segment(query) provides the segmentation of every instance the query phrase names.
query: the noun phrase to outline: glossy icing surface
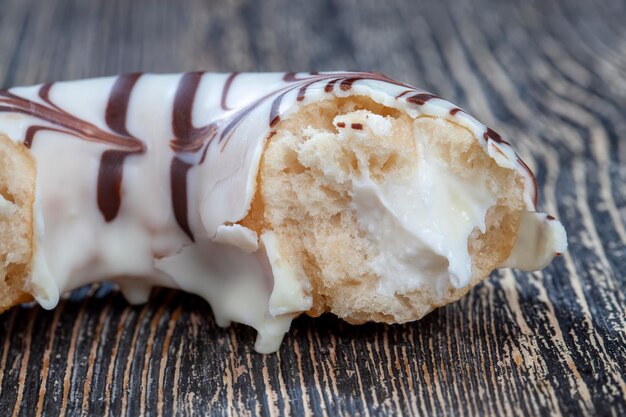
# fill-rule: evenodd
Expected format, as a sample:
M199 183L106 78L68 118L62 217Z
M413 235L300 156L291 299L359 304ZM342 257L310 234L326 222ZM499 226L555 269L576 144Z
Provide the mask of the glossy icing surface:
M537 192L533 174L501 137L446 100L374 73L245 73L221 74L196 72L170 75L137 74L12 89L0 92L0 132L30 148L37 165L36 242L32 281L37 300L47 309L57 305L59 294L93 281L117 280L130 301L141 302L152 285L180 288L201 295L212 304L218 323L242 322L258 329L257 350L268 352L276 349L294 316L310 307L311 300L302 281L292 278L296 272L279 268L280 252L271 234L260 235L235 223L247 215L254 194L260 158L267 138L278 122L305 104L335 97L365 95L384 105L405 111L413 117L424 114L451 119L471 131L499 165L518 171L525 180L525 201L529 212L535 210ZM0 209L8 209L0 200Z

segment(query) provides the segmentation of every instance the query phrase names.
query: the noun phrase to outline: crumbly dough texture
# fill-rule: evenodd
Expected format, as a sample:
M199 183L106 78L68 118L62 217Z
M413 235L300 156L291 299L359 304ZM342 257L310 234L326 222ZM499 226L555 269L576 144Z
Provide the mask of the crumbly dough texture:
M259 186L249 214L241 223L260 234L269 228L277 234L282 251L290 261L301 264L312 287L313 306L307 313L313 317L329 311L352 323L374 322L400 323L419 319L437 307L457 300L504 261L510 255L519 227L519 210L524 209L522 179L516 171L499 167L468 130L448 120L423 116L413 119L407 114L378 104L366 97L357 97L315 103L305 107L279 125L268 141L261 163L258 179ZM452 172L462 176L470 175L475 170L487 170L489 174L488 186L497 198L497 204L488 210L484 235L477 228L471 233L468 243L472 264L472 279L469 286L457 289L451 286L441 296L427 286L391 296L383 295L376 291L379 278L368 265L368 261L377 255L378 249L360 228L355 211L350 206L350 182L341 176L324 174L330 166L344 172L362 169L353 151L358 148L369 156L368 167L373 179L378 182L407 175L418 166L418 157L414 139L416 134L427 142ZM392 128L385 135L368 129L366 120L381 115L391 122ZM352 131L347 140L337 140L339 127Z
M0 312L20 303L29 301L33 299L29 292L29 281L30 263L33 251L33 208L35 188L35 164L27 149L22 145L15 144L5 136L0 135Z

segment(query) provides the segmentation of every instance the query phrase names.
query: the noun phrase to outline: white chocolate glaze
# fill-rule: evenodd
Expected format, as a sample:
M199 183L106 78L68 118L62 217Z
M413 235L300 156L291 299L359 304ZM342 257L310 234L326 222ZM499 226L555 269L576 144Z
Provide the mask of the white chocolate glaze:
M260 235L236 223L247 215L255 192L257 173L266 139L278 122L306 104L335 97L365 95L386 106L397 108L414 117L423 114L447 118L468 129L500 166L517 170L525 181L525 199L528 211L535 211L536 186L531 172L502 138L447 101L375 73L308 73L230 74L196 73L164 75L139 74L11 89L0 93L0 133L29 147L37 166L35 217L35 254L33 258L31 285L38 301L47 309L55 306L60 294L94 281L117 280L130 302L145 302L150 287L156 285L181 289L198 294L211 303L218 323L225 326L234 321L252 325L259 333L256 349L265 352L276 350L293 317L312 306L308 287L302 271L288 262L271 231ZM469 223L452 224L443 233L440 257L466 237ZM448 257L453 284L461 286L467 279L467 260ZM487 196L473 199L465 210L476 224L484 222L483 207L491 202ZM378 204L396 206L399 211L421 209L392 199L392 189L377 191ZM519 245L536 245L535 239L556 233L564 240L563 229L541 227L545 222L533 222L538 231ZM512 256L512 263L534 266L545 264L544 247L535 254L541 261ZM366 177L355 193L357 204L366 203L368 186ZM420 224L406 224L405 229L415 237ZM408 268L404 280L417 270ZM434 196L443 202L449 195ZM414 178L421 185L428 178ZM414 187L415 182L395 187ZM457 183L456 190L469 185ZM472 214L473 204L481 207ZM390 211L397 220L398 212Z

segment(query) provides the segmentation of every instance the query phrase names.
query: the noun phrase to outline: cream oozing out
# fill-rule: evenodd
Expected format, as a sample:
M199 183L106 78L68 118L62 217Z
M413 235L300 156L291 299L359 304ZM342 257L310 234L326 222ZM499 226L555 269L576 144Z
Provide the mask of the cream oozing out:
M456 288L467 287L472 277L472 263L467 244L469 236L476 227L485 233L485 217L488 209L496 203L496 197L488 190L486 173L470 178L463 178L452 173L443 161L429 147L425 138L416 129L415 146L418 157L416 170L407 178L376 183L370 176L367 167L369 156L357 153L360 170L358 176L352 179L353 187L352 203L362 228L368 231L370 239L375 241L380 253L372 262L372 268L380 277L379 292L392 297L395 293L405 293L424 286L434 287L439 294L443 293L450 283ZM371 117L366 120L367 128L363 134L368 134L372 124L383 123L382 118Z
M408 176L385 177L382 182L373 179L369 169L370 155L358 146L350 146L358 162L358 168L348 172L328 164L323 175L341 183L351 182L351 205L356 214L361 228L376 248L378 255L368 262L378 278L378 292L389 297L422 288L433 289L432 293L442 296L449 287L465 288L473 278L472 259L469 252L468 239L475 228L485 234L487 211L497 203L497 197L488 185L491 173L485 170L466 170L464 177L454 173L417 125L414 129L414 147L417 158L415 170ZM502 266L531 270L544 268L556 254L564 251L567 246L564 227L552 217L541 213L523 211L519 237L510 257ZM361 117L356 113L337 116L333 122L335 126L351 126L358 122L359 129L337 129L336 141L359 141L359 136L374 135L381 138L390 135L391 125L389 119L373 114ZM443 118L433 122L444 126Z
M165 75L140 74L13 89L0 94L0 133L29 146L37 166L34 244L31 285L37 300L46 308L55 307L60 294L94 281L117 281L131 302L144 302L151 286L166 286L196 293L211 303L218 324L227 325L233 321L249 324L259 332L256 349L265 352L276 350L293 317L311 307L310 289L301 268L282 255L280 245L270 230L260 235L236 223L247 215L256 189L257 172L266 139L279 120L293 114L300 106L335 97L364 95L385 106L399 109L414 117L424 114L450 119L470 130L500 166L517 170L526 182L525 198L529 211L534 211L535 190L531 175L506 142L449 102L374 73L257 74L227 74L195 73ZM472 277L466 238L474 227L484 228L485 211L494 201L478 184L452 176L421 146L422 168L412 177L397 183L376 184L366 175L353 179L353 202L363 226L385 251L372 265L381 276L380 293L391 293L427 279L462 287ZM565 234L558 222L528 215L522 224L527 228L510 259L509 266L542 265L566 247ZM0 199L0 210L12 209ZM525 249L534 244L532 256ZM419 210L425 216L410 216Z

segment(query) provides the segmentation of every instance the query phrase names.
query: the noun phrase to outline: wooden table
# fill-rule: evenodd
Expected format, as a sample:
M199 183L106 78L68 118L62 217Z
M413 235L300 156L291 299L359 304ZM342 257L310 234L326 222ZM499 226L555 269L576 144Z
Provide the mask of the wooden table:
M400 326L369 325L353 327L331 317L297 320L278 354L264 356L253 352L254 331L243 326L218 329L206 302L181 292L158 290L147 305L131 308L112 286L100 286L77 291L50 312L30 305L12 309L0 318L0 415L21 415L193 415L495 415L626 415L626 24L626 2L620 0L507 2L497 1L289 1L141 1L26 0L0 2L0 81L6 86L134 71L367 69L380 71L453 100L512 140L535 171L540 184L540 207L558 216L569 232L570 250L541 273L498 272L458 302L438 310L419 322Z

